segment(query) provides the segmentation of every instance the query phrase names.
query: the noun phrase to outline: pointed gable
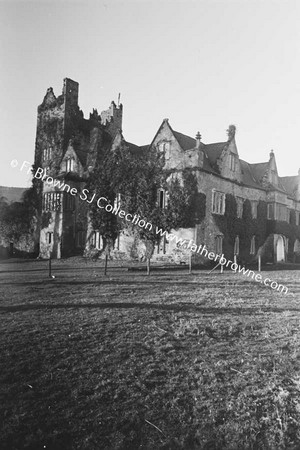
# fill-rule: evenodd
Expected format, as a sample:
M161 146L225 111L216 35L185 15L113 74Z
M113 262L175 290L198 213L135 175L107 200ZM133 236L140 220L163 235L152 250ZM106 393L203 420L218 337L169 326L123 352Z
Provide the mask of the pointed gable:
M81 176L83 173L84 165L80 158L79 157L77 152L75 148L74 142L71 138L70 140L67 149L62 159L60 166L60 171L63 172L72 172L76 173ZM69 160L73 160L72 164L68 169L68 165L67 161Z
M281 179L278 175L277 167L275 157L273 150L270 153L270 158L268 162L258 163L254 164L250 164L251 169L254 176L257 181L264 189L273 190L277 190L282 192L286 192L285 187Z

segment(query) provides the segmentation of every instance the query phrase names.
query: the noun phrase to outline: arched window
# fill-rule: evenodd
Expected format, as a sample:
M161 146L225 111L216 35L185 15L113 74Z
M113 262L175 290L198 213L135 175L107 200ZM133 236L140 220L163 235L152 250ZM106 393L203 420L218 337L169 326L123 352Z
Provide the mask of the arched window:
M234 246L234 255L239 255L239 236L236 236Z

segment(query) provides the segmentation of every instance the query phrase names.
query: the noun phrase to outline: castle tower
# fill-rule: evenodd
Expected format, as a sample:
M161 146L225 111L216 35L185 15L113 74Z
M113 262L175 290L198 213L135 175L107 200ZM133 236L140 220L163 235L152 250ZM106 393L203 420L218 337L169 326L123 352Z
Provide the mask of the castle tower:
M63 90L64 102L65 106L65 110L68 108L73 109L71 108L76 108L78 105L78 101L79 83L68 78L64 78Z
M35 159L36 166L47 168L49 173L58 170L60 161L67 146L73 131L76 127L76 123L80 115L78 104L78 98L79 84L69 78L65 78L63 88L62 95L56 97L52 88L48 88L42 104L38 106L38 112L36 138Z
M106 110L101 112L101 122L104 126L106 130L111 136L114 140L115 134L116 136L117 131L122 131L122 125L123 105L121 104L117 106L112 100L110 107Z
M78 105L79 83L66 77L63 82L62 94L56 98L52 88L48 88L42 103L38 108L35 155L35 163L36 169L41 167L52 180L59 179L59 183L44 183L39 180L34 180L41 198L40 227L40 254L44 257L50 256L59 258L65 255L76 254L83 251L86 232L86 223L88 214L86 202L80 201L79 196L73 196L69 193L73 187L78 194L84 188L86 180L94 166L98 156L111 143L122 127L122 104L112 102L108 109L99 115L95 109L89 119L85 119ZM63 182L69 186L65 190L63 186Z

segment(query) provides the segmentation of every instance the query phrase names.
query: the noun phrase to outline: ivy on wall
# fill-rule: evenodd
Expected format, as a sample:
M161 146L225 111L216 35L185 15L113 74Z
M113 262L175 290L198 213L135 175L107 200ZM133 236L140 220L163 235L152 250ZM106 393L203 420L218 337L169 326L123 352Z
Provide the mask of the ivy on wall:
M204 220L206 212L206 195L198 191L198 186L195 174L190 169L185 169L182 173L182 186L177 178L170 182L166 188L169 193L169 198L168 207L173 208L175 212L177 209L178 217L177 219L178 227L187 228L192 228L199 224Z
M213 216L215 223L224 236L223 249L224 254L229 258L233 258L235 238L239 235L239 259L246 262L253 260L253 255L250 255L251 240L254 235L256 238L256 251L264 242L267 236L267 204L263 201L259 201L257 209L257 218L252 218L251 202L247 199L245 201L243 205L243 213L241 218L237 218L237 203L235 197L231 194L227 194L226 197L225 211L224 215L213 214Z
M41 219L41 228L43 229L48 227L50 223L51 216L51 212L49 211L47 212L42 212Z
M300 240L300 226L296 224L296 218L295 211L291 210L290 223L284 221L268 220L267 227L268 234L279 234L284 236L289 239L288 254L288 259L292 260L294 251L294 246L296 239Z

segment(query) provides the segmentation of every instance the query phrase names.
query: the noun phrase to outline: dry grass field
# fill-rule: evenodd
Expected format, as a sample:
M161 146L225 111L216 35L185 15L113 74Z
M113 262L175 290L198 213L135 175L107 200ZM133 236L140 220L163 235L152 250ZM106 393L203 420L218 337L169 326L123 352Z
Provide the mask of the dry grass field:
M0 368L1 390L0 406L1 428L0 449L78 449L82 450L151 449L300 449L300 271L268 272L268 276L290 288L286 296L242 276L229 272L221 274L198 271L190 275L185 271L153 272L149 278L142 272L131 272L123 268L111 268L105 277L100 263L89 263L68 260L53 262L54 280L48 278L46 261L1 263L0 284L1 299Z

